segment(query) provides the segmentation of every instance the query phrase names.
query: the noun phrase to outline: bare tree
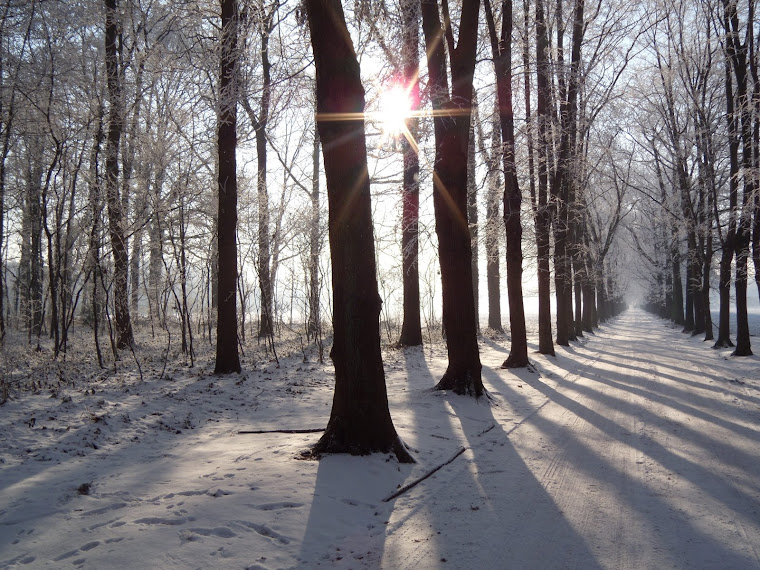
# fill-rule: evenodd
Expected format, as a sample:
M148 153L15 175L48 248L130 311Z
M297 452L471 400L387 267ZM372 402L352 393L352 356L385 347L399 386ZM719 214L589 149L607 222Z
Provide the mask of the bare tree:
M123 115L121 85L119 28L120 24L117 0L105 0L105 62L108 91L108 109L106 147L106 166L105 187L111 245L114 263L114 303L116 334L116 348L121 349L130 347L133 343L133 335L130 317L128 298L128 261L127 244L123 225L124 215L118 187L119 171L119 148L123 127Z
M479 0L463 3L459 28L459 38L456 46L447 0L442 1L443 24L440 19L438 0L422 0L423 28L427 50L428 70L434 114L436 153L433 177L434 185L434 205L441 271L443 306L443 323L446 336L449 360L448 367L437 388L451 390L458 394L471 394L477 397L484 392L477 341L477 319L472 288L471 239L467 218L467 173L473 77L475 64ZM450 60L452 88L450 92L446 61L446 49Z
M403 322L399 342L400 346L417 346L422 344L419 273L419 179L420 171L418 151L418 119L413 115L406 120L408 135L401 140L404 165L402 195L402 268L403 294ZM402 35L402 60L404 81L412 104L410 111L414 112L419 104L420 94L418 77L419 59L419 2L415 0L404 0L401 7L402 13L401 31Z
M330 418L325 432L313 449L313 454L330 453L362 454L392 451L401 463L414 461L397 435L390 416L380 348L379 314L380 308L376 271L366 147L364 132L364 89L361 83L360 70L339 0L307 0L307 11L316 68L317 123L322 144L329 205L329 228L334 304L334 338L331 357L335 365L336 386Z
M511 346L509 355L501 367L508 368L524 367L528 365L527 342L522 285L522 224L520 218L520 212L522 197L518 182L515 155L514 117L512 97L512 74L511 70L512 48L512 0L504 0L501 6L502 16L500 36L498 35L490 0L485 0L486 18L494 62L497 85L497 94L502 142L502 159L504 167L505 186L503 199L507 246L507 281L510 315Z
M238 64L238 21L239 17L237 0L221 0L220 73L218 100L218 255L218 317L215 373L221 374L241 371L238 348L236 288L237 280L237 176L236 153L237 142Z

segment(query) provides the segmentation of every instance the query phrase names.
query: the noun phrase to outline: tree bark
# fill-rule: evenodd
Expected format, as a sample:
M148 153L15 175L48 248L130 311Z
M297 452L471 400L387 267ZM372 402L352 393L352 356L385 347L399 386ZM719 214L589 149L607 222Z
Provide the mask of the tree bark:
M741 26L739 20L736 3L723 0L724 12L724 26L726 33L725 49L736 80L736 89L734 101L734 116L738 113L736 124L738 128L737 139L741 140L743 189L742 204L739 214L736 241L736 269L735 282L737 325L736 345L733 356L752 356L750 342L747 303L748 264L752 213L752 199L757 185L750 173L752 168L751 109L748 97L747 56L747 42L742 43L739 38ZM750 12L748 21L752 21Z
M236 237L237 215L237 175L236 168L238 80L237 74L238 54L238 5L236 0L221 0L221 52L219 94L218 139L218 311L215 374L223 374L241 371L238 348L237 311L237 248Z
M470 123L467 162L467 216L471 239L471 263L473 296L476 324L476 331L480 333L479 314L479 234L478 199L476 172L475 134L472 116L476 116L477 104L473 98L473 108Z
M258 333L258 338L265 338L273 335L273 277L271 269L269 202L267 184L267 142L266 133L270 111L271 99L271 70L272 66L269 57L269 39L272 28L272 23L278 5L276 1L270 9L262 23L260 52L262 68L262 93L260 102L259 115L254 123L257 155L258 230L258 267L261 301L260 327Z
M538 195L535 216L537 251L538 297L539 353L554 355L551 324L551 291L549 259L550 251L550 232L551 215L548 203L548 166L549 154L548 131L550 118L549 97L549 79L550 71L547 53L548 49L548 38L544 11L543 0L536 0L536 34L537 102L538 152Z
M418 127L418 119L412 115L406 122L409 140L405 136L401 141L404 165L402 195L402 246L403 320L399 342L400 346L422 346L419 273L419 160L417 147ZM419 0L406 0L402 8L402 56L405 87L413 104L409 111L415 112L419 105L420 92L418 78L419 56Z
M486 16L493 56L497 85L497 93L502 141L502 156L505 186L503 198L506 239L506 261L511 343L510 352L507 359L502 363L502 368L516 368L528 366L527 342L522 285L522 227L520 216L522 197L518 182L515 158L515 145L511 63L512 55L512 45L513 13L511 0L503 0L502 5L501 35L497 38L495 23L489 0L485 0Z
M311 216L309 232L309 265L308 269L309 277L308 289L309 293L309 316L307 326L307 334L317 342L321 334L320 301L319 260L321 247L320 232L320 187L319 156L320 148L319 133L315 125L312 153L312 187L310 196L311 204Z
M486 210L486 242L485 240L487 265L486 269L487 277L488 303L488 328L498 332L503 332L500 300L501 296L500 271L500 257L499 236L502 220L499 215L499 206L501 201L500 190L500 171L498 158L501 154L501 134L498 99L495 103L494 115L492 122L490 153L486 151L485 144L482 134L479 129L480 135L481 153L488 158L487 162L488 170L487 178L488 184Z
M477 341L477 323L472 286L471 239L467 217L467 168L473 79L477 39L479 0L464 3L462 8L458 44L455 49L452 29L447 9L449 4L444 3L444 27L441 23L437 0L422 0L421 7L433 106L436 148L433 178L434 182L434 205L441 271L443 307L443 324L446 334L449 361L447 370L436 388L450 390L458 394L469 394L479 397L484 392ZM444 41L448 46L452 78L452 90L450 95L447 72Z
M348 453L360 455L376 452L394 452L400 462L414 462L396 433L389 412L380 345L379 319L381 302L378 292L364 126L364 91L360 77L360 69L346 25L340 0L307 0L308 19L316 67L317 97L317 123L322 144L329 208L329 237L331 254L334 303L334 339L331 356L335 366L335 391L330 418L324 434L312 450L315 456L325 453Z
M123 126L123 116L120 73L119 66L119 40L120 30L117 0L105 0L106 13L105 32L105 57L109 110L105 153L106 159L105 186L110 235L114 265L113 288L116 336L116 349L124 349L133 345L133 334L129 311L128 288L128 260L127 245L123 225L122 196L120 199L118 186L119 168L118 159L120 142Z

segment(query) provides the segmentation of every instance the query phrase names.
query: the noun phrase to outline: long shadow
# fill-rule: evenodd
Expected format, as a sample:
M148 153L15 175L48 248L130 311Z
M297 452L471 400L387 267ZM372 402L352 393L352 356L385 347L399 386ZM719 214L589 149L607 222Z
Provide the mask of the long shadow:
M576 414L606 433L614 433L614 423L597 412L581 404L575 399L566 396L557 389L568 388L567 381L561 381L556 390L537 380L528 377L525 381L550 399ZM679 433L696 445L704 449L727 450L725 454L721 453L724 463L742 468L757 461L758 457L750 455L735 448L730 443L704 434L686 425L681 425ZM601 392L581 383L574 383L571 388L576 393L585 396L610 409L618 409L622 406L626 406L636 418L650 424L661 423L664 419L653 413L647 408ZM668 407L691 414L739 433L741 427L730 422L719 422L716 417L705 414L696 415L697 410L684 405L672 406L665 403ZM748 440L756 440L758 433L744 427L741 434ZM597 377L594 381L613 387L621 382L615 380L608 381ZM643 390L637 392L650 400L662 401ZM703 468L696 463L686 462L698 470ZM619 375L607 370L608 377ZM638 393L632 390L627 390L631 393ZM678 461L685 461L680 456Z
M511 567L567 567L600 568L593 552L568 521L504 435L486 451L481 447L486 437L492 441L494 434L504 434L503 428L494 418L491 405L484 397L479 401L446 393L423 393L432 403L426 412L445 419L432 424L423 417L415 417L415 428L438 427L438 432L430 435L458 442L469 449L431 478L397 499L396 513L391 521L384 560L388 568L441 568L443 560L448 568L493 568L507 563ZM408 371L420 373L419 364L408 359ZM435 384L431 374L429 384Z
M581 535L530 468L516 449L503 425L494 418L491 406L481 406L481 417L495 427L486 432L464 431L472 456L469 471L472 475L472 484L480 493L480 502L473 505L463 516L462 523L478 528L486 536L480 535L474 564L469 564L467 559L473 556L472 551L462 561L462 567L483 568L503 564L516 568L581 568L590 569L603 568L588 537ZM458 414L466 414L470 406L460 398L452 397L451 403ZM490 376L493 372L485 370L485 374Z
M654 352L650 342L647 347L647 352L650 356L649 358L626 355L625 360L620 360L620 352L612 352L596 346L592 347L596 363L612 365L616 367L623 367L650 375L652 371L651 365L655 362L657 369L657 377L668 379L688 387L719 393L725 393L725 388L718 385L714 386L689 380L684 377L684 369L651 357ZM719 382L724 376L730 376L732 372L729 367L724 370L719 361L708 360L706 361L700 360L693 363L702 370L706 367L712 370L706 375ZM760 405L760 399L742 392L737 392L732 395L749 403ZM574 347L563 347L564 351L571 354L578 354ZM668 352L662 352L662 356L673 359L673 351ZM631 362L640 362L647 366L637 366ZM673 374L667 373L662 369L673 370ZM608 359L598 355L608 355ZM752 386L748 388L760 389Z
M397 464L394 458L389 460L378 455L367 457L355 457L344 455L328 456L320 458L314 485L314 491L297 560L297 567L311 568L320 565L351 568L358 564L364 567L378 567L381 563L386 535L386 524L392 513L393 503L382 503L382 489L391 489L405 478L411 470L411 466Z
M702 409L684 403L678 398L687 396L684 390L673 388L649 378L641 379L642 386L640 387L630 382L626 382L623 378L615 380L608 378L605 372L591 372L587 374L590 379L607 385L613 388L646 398L687 414L692 417L698 418L733 431L737 434L755 440L760 438L760 432L720 416L717 412L721 412L726 416L733 415L738 411L736 407L729 404L693 394L688 395L692 400L696 400L698 405L702 405L706 408L710 408L717 413L711 414ZM730 393L734 397L739 398L740 394Z
M541 414L536 414L528 421L543 433L547 439L551 439L565 461L591 478L613 490L618 501L627 503L626 508L635 510L641 519L649 520L657 539L679 563L686 567L710 565L710 560L717 562L723 567L753 568L757 561L735 551L700 528L699 521L693 520L684 512L675 509L639 479L629 476L600 453L593 450L565 429L561 429ZM698 465L674 454L651 440L645 448L622 426L544 384L534 376L522 374L522 380L543 393L552 401L625 445L642 452L675 473L682 473L695 485L700 487L734 511L742 514L751 520L751 513L758 508L757 499L732 488L715 493L710 490L716 487L723 489L726 481ZM488 379L499 387L508 398L518 396L497 374L487 372ZM592 505L585 507L590 513L584 516L595 517L600 507ZM635 548L655 548L652 544L631 546L635 555ZM654 514L666 512L668 517L656 518ZM667 526L661 525L666 518L670 520ZM699 548L691 548L688 544L699 545ZM560 469L555 460L553 469Z
M677 365L667 363L653 358L645 359L640 359L629 357L627 360L640 362L645 365L655 362L658 367L659 375L690 386L701 386L678 375L679 372L683 372L683 369ZM694 363L701 367L706 366L715 369L719 376L731 374L731 367L723 368L718 362L700 361ZM622 366L626 366L635 370L646 371L649 369L626 362L625 363L600 357L599 361L605 363L609 363ZM613 359L620 355L601 349L594 351L601 355L606 355ZM673 355L672 353L662 353L662 355L672 359ZM663 368L675 372L674 374L662 372ZM654 352L649 352L650 355L654 355ZM753 388L757 390L760 388Z

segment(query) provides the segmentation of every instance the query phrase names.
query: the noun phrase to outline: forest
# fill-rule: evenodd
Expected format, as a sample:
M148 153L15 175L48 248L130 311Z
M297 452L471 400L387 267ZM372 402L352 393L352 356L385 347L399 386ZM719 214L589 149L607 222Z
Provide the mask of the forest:
M241 371L238 353L251 345L273 351L283 336L338 353L342 319L351 340L381 320L368 342L414 346L446 336L451 367L441 386L481 395L476 339L487 318L487 330L501 333L503 297L512 351L504 366L527 366L525 297L537 308L539 353L551 355L629 304L640 304L720 347L731 346L731 318L735 318L736 355L751 355L747 305L753 273L760 293L760 89L755 2L616 2L496 3L358 2L344 15L341 3L239 2L24 2L7 0L1 21L0 121L0 338L65 357L72 343L86 343L102 369L126 357L139 360L142 337L175 343L192 367L201 345L216 346L215 372ZM336 14L340 25L314 31L321 11ZM6 364L3 401L14 383L12 362ZM716 322L711 294L719 298Z
M597 399L610 415L577 409L579 396L560 394L605 371L604 357L663 383L682 374L701 394L707 377L754 411L757 406L752 338L760 332L760 25L755 0L353 0L2 0L0 23L0 415L11 432L0 443L0 463L19 469L6 493L37 480L27 461L65 461L146 437L144 423L164 436L198 430L203 422L225 422L213 432L257 438L283 432L295 437L283 452L323 467L292 467L301 477L331 468L333 454L384 455L413 487L462 454L477 463L475 438L509 437L550 401L605 432L620 412L605 396ZM449 449L421 435L449 415L460 418L461 447ZM90 500L102 471L72 475L66 500ZM759 564L757 523L745 523L742 535L755 554L720 551L740 566ZM229 539L242 531L233 525L190 531L181 540ZM742 415L715 422L743 437L757 436L757 422ZM310 565L319 532L298 553L272 563L276 566ZM293 536L249 521L242 529L284 546ZM758 485L748 483L722 505L758 505ZM307 503L285 501L278 486L259 511L296 510ZM408 550L391 563L379 549L358 566L399 567ZM34 562L29 553L3 559L6 541L0 542L0 568ZM0 524L16 529L15 504L0 510ZM179 523L145 515L142 524L175 525L196 520L177 513ZM408 427L429 405L434 407L419 435ZM578 554L581 567L610 567L586 551ZM467 428L468 415L488 415L489 429ZM689 400L686 417L707 421L700 402ZM513 470L531 465L512 442ZM758 464L756 454L742 447L740 468ZM349 470L383 469L367 457ZM636 341L650 351L637 369ZM156 439L149 453L167 458ZM574 543L570 524L557 532ZM228 398L250 413L221 405ZM56 443L37 448L55 431ZM307 532L325 522L308 519ZM658 365L674 367L661 379ZM69 551L72 558L96 547ZM619 389L626 375L609 382Z

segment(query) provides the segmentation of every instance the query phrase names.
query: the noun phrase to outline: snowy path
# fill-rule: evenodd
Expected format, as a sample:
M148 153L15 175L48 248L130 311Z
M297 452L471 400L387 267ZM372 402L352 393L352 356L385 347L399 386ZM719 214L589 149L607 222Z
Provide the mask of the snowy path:
M172 378L137 380L118 375L85 381L64 390L21 393L0 409L0 568L227 568L234 569L315 568L586 568L760 568L760 358L734 359L644 313L633 310L552 358L531 354L537 372L500 370L505 343L485 339L481 346L484 379L494 399L489 403L429 390L446 368L445 350L440 347L384 353L391 410L399 435L412 447L418 464L401 466L385 457L327 457L319 462L298 460L299 452L318 439L318 434L237 435L239 429L306 428L324 426L329 415L333 373L330 365L304 364L299 357L258 366L241 376L215 377L202 367L172 370ZM462 446L466 452L411 490L386 503L382 499L451 457ZM88 482L85 495L76 491Z
M742 365L754 371L754 383L733 376L737 365L644 313L631 310L582 346L559 351L554 365L547 358L543 374L484 371L489 385L504 399L494 415L532 398L521 394L530 386L536 411L516 426L502 420L493 431L468 440L470 448L457 468L437 476L437 482L398 500L391 522L392 531L385 544L384 566L390 568L441 568L443 558L451 568L511 567L516 568L760 568L760 401L757 360ZM543 403L535 399L535 391L545 397Z

